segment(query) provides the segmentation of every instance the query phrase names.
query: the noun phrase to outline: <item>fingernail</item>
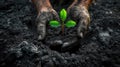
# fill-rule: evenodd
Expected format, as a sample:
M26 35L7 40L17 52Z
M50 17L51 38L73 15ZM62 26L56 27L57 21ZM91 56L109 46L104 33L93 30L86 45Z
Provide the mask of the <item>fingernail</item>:
M42 40L42 36L40 34L38 37L38 40Z
M80 33L80 37L83 38L83 33Z

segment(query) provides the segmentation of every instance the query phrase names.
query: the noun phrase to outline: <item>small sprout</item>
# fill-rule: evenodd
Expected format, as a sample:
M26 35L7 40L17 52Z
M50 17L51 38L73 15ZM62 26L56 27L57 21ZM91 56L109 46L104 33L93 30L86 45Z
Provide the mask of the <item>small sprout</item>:
M74 27L76 24L76 22L72 20L68 20L70 21L67 21L66 25L65 23L66 27L71 28L69 27Z
M67 16L67 11L64 9L63 8L60 12L60 19L64 22L66 20Z
M62 27L62 33L64 33L64 21L66 20L67 16L67 11L64 9L63 8L60 12L60 19L62 20L62 24L61 29Z
M51 27L59 27L60 25L61 24L57 21L53 20L54 21L50 21L49 24Z
M67 21L65 25L64 21L66 20L67 16L67 11L64 9L63 8L60 12L60 18L62 22L61 24L58 22L59 21L54 20L50 21L49 24L51 27L59 27L61 25L61 27L63 35L64 33L64 26L69 27L67 28L74 27L76 24L76 22L72 20Z

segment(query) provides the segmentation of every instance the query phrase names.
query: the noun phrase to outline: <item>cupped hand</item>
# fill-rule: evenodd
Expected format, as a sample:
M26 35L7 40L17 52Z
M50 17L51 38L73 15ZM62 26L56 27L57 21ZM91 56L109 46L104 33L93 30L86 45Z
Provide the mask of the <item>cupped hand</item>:
M52 8L43 8L45 9L41 9L36 19L37 30L39 37L38 35L38 40L43 40L45 38L46 34L46 24L51 20L59 20L59 17L56 11Z
M73 5L71 6L67 9L67 10L71 18L76 21L78 26L77 31L77 35L82 38L83 38L87 31L89 26L90 20L90 16L88 10L85 6L79 5Z

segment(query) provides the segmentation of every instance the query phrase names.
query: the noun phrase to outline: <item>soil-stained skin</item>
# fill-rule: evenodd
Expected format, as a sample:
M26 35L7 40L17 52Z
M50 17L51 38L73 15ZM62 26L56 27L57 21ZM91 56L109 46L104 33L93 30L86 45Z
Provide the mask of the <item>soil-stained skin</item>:
M75 0L74 0L72 4L72 6L71 4L69 8L68 6L68 13L70 17L71 15L71 19L72 18L78 22L77 25L78 23L77 34L79 37L84 37L84 35L85 35L88 28L90 22L90 18L88 10L89 3L90 5L92 0L81 0L81 1L82 2L78 3L80 1ZM46 26L47 22L55 18L52 17L56 16L54 17L59 18L57 13L52 7L50 4L50 1L48 0L43 1L41 0L32 0L32 1L36 7L37 11L38 9L38 14L37 14L38 16L36 20L37 20L36 26L37 24L38 36L39 34L38 38L39 40L43 40L45 38L46 34ZM47 5L44 5L45 4Z
M55 31L53 31L53 35L49 35L49 34L51 34L51 32L47 32L47 30L51 29L51 28L49 28L49 26L46 26L48 22L49 23L50 20L56 19L56 20L61 21L58 19L59 17L58 16L54 9L51 7L54 6L54 4L51 6L50 1L49 0L45 0L43 1L43 0L32 0L33 3L34 3L35 6L35 5L38 12L38 14L37 13L36 26L37 26L38 38L39 40L43 40L45 38L45 42L46 44L49 44L49 47L51 47L51 48L56 48L56 47L59 47L59 49L62 49L60 51L64 51L64 49L67 49L68 48L69 50L74 48L74 46L78 45L76 44L78 42L78 37L77 36L79 36L80 38L83 38L85 35L86 33L90 22L90 15L89 16L88 7L91 3L92 0L81 0L80 2L79 0L73 0L72 3L70 4L67 9L67 12L68 12L68 17L70 19L72 18L72 20L75 20L77 22L77 26L73 29L73 31L72 31L72 28L71 28L67 30L66 28L66 32L70 32L70 33L68 33L66 34L66 33L62 35L61 35L61 32L60 33L57 33L58 36L57 37L56 36L53 36L53 35L56 35L54 34ZM64 3L64 1L63 1L62 0L60 1L60 5L59 6L62 5L62 3ZM48 39L46 35L48 35L48 36L53 36L53 37L52 37L49 39L49 38ZM77 32L77 34L72 34ZM69 3L66 3L66 4L69 4ZM75 31L74 29L76 29ZM70 31L72 31L72 33ZM75 43L76 45L74 45ZM68 31L68 30L70 30ZM55 3L56 4L56 3ZM65 4L64 4L65 5ZM58 8L59 9L59 8ZM61 31L61 30L60 30Z
M59 40L61 40L65 41L72 40L77 37L75 35L78 33L73 31L77 30L73 28L71 29L65 28L65 34L64 38L63 35L57 35L61 32L61 28L59 28L55 29L48 26L47 33L45 41L38 41L37 38L39 36L35 35L38 33L32 28L32 24L35 20L37 14L36 13L35 8L33 8L33 4L30 3L29 0L0 0L0 67L49 67L120 67L120 22L119 24L120 18L120 0L96 0L95 4L91 5L90 9L89 9L91 17L91 21L89 33L82 39L78 41L77 45L78 44L77 48L73 48L78 50L68 50L64 52L56 51L57 49L52 50L54 49L49 48L50 43L45 43L52 40L53 42L56 38L60 44L61 43L63 42Z

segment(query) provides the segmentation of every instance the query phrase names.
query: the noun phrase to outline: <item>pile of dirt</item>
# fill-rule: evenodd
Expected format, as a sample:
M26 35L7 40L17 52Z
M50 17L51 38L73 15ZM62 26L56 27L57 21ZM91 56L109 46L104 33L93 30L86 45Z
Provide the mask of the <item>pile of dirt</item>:
M8 66L17 67L67 67L120 67L120 17L120 1L118 0L96 0L96 2L90 6L90 9L89 9L91 17L91 22L88 33L83 39L78 38L76 35L76 27L71 29L67 29L66 27L65 31L66 31L64 36L60 34L60 28L55 29L48 27L47 31L47 35L44 41L38 41L37 38L37 34L35 29L34 26L32 26L37 14L32 4L27 0L16 0L18 1L12 0L1 0L0 3L0 67L10 67ZM75 41L71 46L62 48L56 47L49 47L54 40L58 40L60 44L64 44L60 42L72 41ZM59 41L62 40L64 41Z

